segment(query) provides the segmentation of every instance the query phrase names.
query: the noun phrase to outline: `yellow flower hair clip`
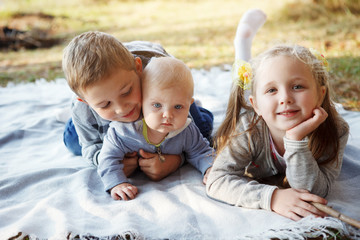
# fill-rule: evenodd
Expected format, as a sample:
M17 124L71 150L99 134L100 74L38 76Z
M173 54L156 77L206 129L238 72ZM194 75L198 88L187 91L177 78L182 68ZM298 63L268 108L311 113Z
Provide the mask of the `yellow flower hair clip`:
M245 90L250 88L250 84L252 79L252 70L251 66L248 62L241 60L236 60L233 65L232 68L232 78L235 83L240 87Z
M317 51L316 49L311 48L309 49L312 54L319 60L324 68L329 72L330 68L329 64L327 60L324 56L324 55Z

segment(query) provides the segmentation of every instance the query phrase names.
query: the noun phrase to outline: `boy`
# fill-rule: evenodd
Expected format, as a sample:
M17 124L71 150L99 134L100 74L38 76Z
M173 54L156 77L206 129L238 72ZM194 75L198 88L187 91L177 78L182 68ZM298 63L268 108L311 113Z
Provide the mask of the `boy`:
M98 166L98 158L103 142L104 137L111 121L132 122L138 120L141 110L141 81L143 68L151 57L169 56L161 46L146 42L131 42L125 46L111 35L100 32L88 32L75 37L64 50L63 61L63 69L70 88L77 94L78 98L72 105L72 118L68 123L64 135L64 141L66 146L77 155L81 155L93 165ZM144 152L139 160L136 152L128 154L123 161L125 174L128 176L139 167L151 180L159 180L176 170L182 162L180 155L164 155L167 160L165 164L159 164L158 155ZM194 118L195 122L205 123L205 133L209 135L212 129L212 113L204 111L200 113L209 113L210 118L203 121L198 118L207 114L200 114L197 108L193 104L195 111L190 111Z
M138 151L141 148L147 151L157 153L159 157L159 162L164 162L168 161L162 156L164 153L179 154L184 152L188 161L204 175L203 182L206 183L206 178L213 161L214 153L208 142L202 135L194 123L188 118L190 106L193 102L194 84L190 69L181 61L171 57L163 57L159 58L152 58L147 66L144 70L142 84L142 106L143 118L134 122L128 123L116 121L111 122L99 156L99 161L98 172L102 179L106 191L110 192L113 199L118 200L126 200L135 198L138 192L137 187L131 184L122 170L123 166L122 162L124 155L128 152Z

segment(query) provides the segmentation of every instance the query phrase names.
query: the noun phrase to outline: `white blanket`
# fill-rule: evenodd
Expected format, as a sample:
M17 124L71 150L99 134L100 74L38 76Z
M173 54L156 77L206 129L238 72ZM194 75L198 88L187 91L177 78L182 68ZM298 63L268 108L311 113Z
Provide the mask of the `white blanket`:
M91 236L107 239L116 236L131 239L245 239L278 237L299 238L309 236L309 232L312 228L315 235L326 232L325 226L335 228L342 232L360 237L359 231L333 218L318 219L306 218L296 223L269 211L248 209L231 206L208 198L199 172L189 165L185 165L173 174L159 182L151 182L140 172L131 178L141 193L132 201L114 201L103 189L102 183L94 167L89 166L81 157L77 157L68 152L62 141L64 124L55 120L54 110L69 106L72 93L62 78L55 82L40 80L33 84L23 84L0 89L0 119L1 123L0 138L0 240L16 236L20 239L27 235L31 238L50 239L84 239ZM331 207L353 218L360 220L360 112L350 112L340 109L341 113L351 126L351 133L345 153L342 172L331 193L327 198ZM193 70L195 81L195 98L200 100L204 106L215 114L215 128L219 125L223 117L231 83L230 72L214 68L210 71Z

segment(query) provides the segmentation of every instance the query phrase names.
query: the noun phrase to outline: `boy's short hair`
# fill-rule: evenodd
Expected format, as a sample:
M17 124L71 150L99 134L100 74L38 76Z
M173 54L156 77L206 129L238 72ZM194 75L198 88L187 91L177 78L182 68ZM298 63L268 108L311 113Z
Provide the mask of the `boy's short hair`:
M81 92L90 85L112 74L115 69L135 70L135 64L134 57L132 54L121 42L111 35L106 33L95 31L89 31L76 36L68 45L64 50L63 53L62 67L69 86L77 95L81 97Z
M193 96L194 88L194 84L192 74L190 69L185 63L178 59L171 57L159 57L157 58L153 57L145 68L143 73L143 77L142 84L145 85L144 90L146 89L146 85L155 86L162 88L167 88L177 86L177 85L186 86L191 98Z

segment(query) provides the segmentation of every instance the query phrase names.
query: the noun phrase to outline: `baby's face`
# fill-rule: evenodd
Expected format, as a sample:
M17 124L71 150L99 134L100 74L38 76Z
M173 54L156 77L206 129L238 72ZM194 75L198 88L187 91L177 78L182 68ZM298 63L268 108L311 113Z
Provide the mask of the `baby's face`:
M89 86L82 92L83 98L89 106L97 112L102 118L110 121L131 122L135 121L139 118L141 111L141 91L140 78L136 72L120 69L115 71L109 76Z
M162 89L158 87L153 87L150 89L143 91L143 113L146 123L150 129L166 134L172 131L178 130L184 126L186 122L189 112L190 105L192 104L193 100L192 96L186 88L176 87Z

